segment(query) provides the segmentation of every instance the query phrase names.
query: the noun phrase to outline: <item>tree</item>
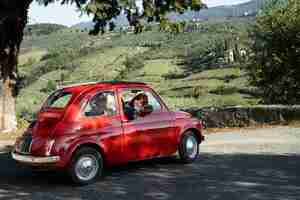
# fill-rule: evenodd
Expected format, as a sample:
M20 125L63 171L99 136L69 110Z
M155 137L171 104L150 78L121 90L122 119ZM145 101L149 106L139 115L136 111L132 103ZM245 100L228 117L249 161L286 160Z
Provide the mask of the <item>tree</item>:
M0 131L8 131L16 129L16 114L15 103L18 92L18 72L17 68L19 51L23 36L24 29L28 20L28 10L30 5L34 0L0 0L0 67L1 71L0 88ZM189 9L198 11L206 6L199 0L143 0L143 7L142 9L138 7L135 0L36 0L38 2L46 6L51 3L59 1L63 4L75 4L80 10L94 16L93 17L93 21L95 22L95 28L89 33L95 35L100 32L103 33L107 24L114 18L123 13L126 15L130 25L135 27L135 33L140 33L143 29L143 24L152 21L160 22L161 25L165 25L166 17L167 13L172 12L182 13Z
M300 41L299 32L300 34L300 4L299 0L275 0L257 17L256 23L251 32L253 57L252 55L251 62L248 68L251 79L251 83L263 91L263 102L270 104L295 104L299 103L300 97Z

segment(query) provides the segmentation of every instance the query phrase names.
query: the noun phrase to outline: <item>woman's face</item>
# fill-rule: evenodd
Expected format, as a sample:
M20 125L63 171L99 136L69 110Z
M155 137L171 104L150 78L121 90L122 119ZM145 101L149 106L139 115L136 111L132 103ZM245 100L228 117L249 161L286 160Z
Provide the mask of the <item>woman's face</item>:
M143 105L143 100L141 99L136 99L134 102L134 107L137 108L141 108Z

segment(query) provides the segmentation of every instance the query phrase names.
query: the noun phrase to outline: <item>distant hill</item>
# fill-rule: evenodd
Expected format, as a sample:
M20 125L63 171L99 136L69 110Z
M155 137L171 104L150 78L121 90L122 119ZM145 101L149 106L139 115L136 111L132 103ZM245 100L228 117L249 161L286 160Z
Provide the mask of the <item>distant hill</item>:
M251 16L255 16L260 9L266 4L267 0L252 0L248 2L235 5L223 6L212 7L198 12L189 11L181 15L177 14L169 14L169 18L173 21L187 21L195 19L196 20L207 20L219 18L242 17ZM92 29L95 23L91 22L82 22L73 26L74 28L85 29ZM114 20L117 26L127 26L128 24L126 17L123 15L120 16Z
M255 16L261 8L262 9L266 4L267 0L253 0L248 2L235 5L223 6L219 6L210 8L197 12L189 11L181 15L175 14L171 15L171 19L174 20L190 20L194 19L197 20L206 20L218 18L242 17L253 16Z
M48 35L59 30L67 28L66 26L57 24L41 23L39 24L37 24L27 25L24 31L25 36L33 36Z

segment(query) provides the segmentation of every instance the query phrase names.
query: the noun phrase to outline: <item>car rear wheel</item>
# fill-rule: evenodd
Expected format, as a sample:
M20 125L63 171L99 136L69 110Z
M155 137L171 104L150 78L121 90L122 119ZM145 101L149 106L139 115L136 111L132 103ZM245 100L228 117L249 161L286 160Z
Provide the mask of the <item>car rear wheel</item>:
M98 151L93 148L88 147L84 147L76 151L76 152L72 158L69 168L69 173L74 183L82 185L88 184L94 182L97 178L101 176L103 169L103 160L101 155Z
M179 156L181 160L185 163L190 163L197 159L197 158L199 154L199 144L196 136L193 132L189 131L183 135L183 136L180 142L179 149Z

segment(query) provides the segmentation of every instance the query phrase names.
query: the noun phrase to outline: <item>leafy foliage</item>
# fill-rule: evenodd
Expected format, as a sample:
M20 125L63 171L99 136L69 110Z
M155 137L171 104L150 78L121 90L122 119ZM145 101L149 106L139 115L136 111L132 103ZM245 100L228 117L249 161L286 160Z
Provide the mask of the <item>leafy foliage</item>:
M122 13L126 15L129 25L134 26L135 28L134 33L141 33L145 24L153 21L161 23L161 29L166 30L171 29L176 31L180 30L181 26L173 23L169 24L166 15L171 12L176 12L181 14L190 9L191 10L198 11L203 8L207 8L205 4L203 4L201 0L189 0L185 1L179 0L142 0L142 9L138 4L139 1L131 0L62 0L61 3L64 4L71 4L75 3L82 11L93 15L93 20L95 23L94 29L90 33L94 35L98 34L99 32L104 33L106 27L109 22L111 29L113 26L111 21ZM36 0L42 4L47 5L56 1L54 0Z
M295 104L299 103L300 97L300 67L300 39L299 35L300 29L300 2L297 0L290 0L282 1L278 0L273 2L260 15L257 19L257 21L251 32L253 40L252 49L254 53L252 59L252 63L248 67L251 77L251 82L262 90L264 94L264 103L289 104Z

